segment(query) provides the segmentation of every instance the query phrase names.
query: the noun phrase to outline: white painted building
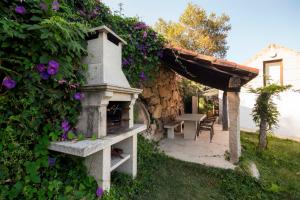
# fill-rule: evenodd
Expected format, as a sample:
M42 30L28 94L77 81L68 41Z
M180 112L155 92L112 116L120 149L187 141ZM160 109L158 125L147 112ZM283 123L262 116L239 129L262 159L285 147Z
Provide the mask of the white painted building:
M273 131L276 136L291 138L296 138L300 139L300 108L299 104L300 100L300 52L293 50L274 44L270 44L269 46L259 52L249 60L244 63L244 65L254 67L259 69L259 75L248 83L245 87L243 87L240 93L240 126L242 130L254 131L258 130L252 119L251 113L257 96L248 92L250 87L254 88L261 87L269 83L276 83L285 85L289 84L293 86L292 90L285 92L274 98L275 103L278 105L278 109L280 113L279 126L275 129ZM298 92L294 90L299 90Z

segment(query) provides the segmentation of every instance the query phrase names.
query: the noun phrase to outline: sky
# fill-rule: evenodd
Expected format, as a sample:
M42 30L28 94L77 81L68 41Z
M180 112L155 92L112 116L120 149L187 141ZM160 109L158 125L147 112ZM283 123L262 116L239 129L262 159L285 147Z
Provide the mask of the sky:
M232 27L227 39L229 48L226 59L238 62L243 63L269 44L274 43L296 50L300 52L300 0L214 0L101 0L114 11L119 9L119 4L123 3L123 14L126 16L138 16L149 25L153 25L160 17L167 21L178 21L179 17L183 12L189 2L194 3L202 7L209 13L214 12L218 15L224 13L230 16L230 23Z

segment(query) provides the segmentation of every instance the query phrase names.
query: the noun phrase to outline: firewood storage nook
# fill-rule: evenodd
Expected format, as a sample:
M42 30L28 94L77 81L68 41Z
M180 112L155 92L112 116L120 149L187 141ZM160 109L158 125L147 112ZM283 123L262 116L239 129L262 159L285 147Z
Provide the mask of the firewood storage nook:
M82 110L77 127L78 131L84 134L87 139L76 142L68 141L56 142L52 142L49 149L54 151L85 158L84 162L90 175L94 177L100 187L109 191L111 171L115 170L129 174L134 178L137 173L137 134L147 129L145 124L134 124L133 117L133 107L135 102L142 90L134 88L131 88L121 68L122 52L122 46L127 43L106 26L103 26L92 29L87 39L88 45L88 56L83 59L83 63L88 64L87 80L87 84L81 88L84 95L82 101ZM96 134L96 141L89 138Z

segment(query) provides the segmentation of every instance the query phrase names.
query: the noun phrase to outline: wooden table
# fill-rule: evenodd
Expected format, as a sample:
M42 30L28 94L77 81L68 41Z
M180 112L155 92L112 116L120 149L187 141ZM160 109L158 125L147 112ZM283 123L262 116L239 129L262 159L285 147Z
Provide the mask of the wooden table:
M201 121L206 117L206 114L184 114L177 117L176 120L180 121L184 121L184 131L183 129L184 135L184 139L193 139L195 138L195 134L197 129L197 124Z

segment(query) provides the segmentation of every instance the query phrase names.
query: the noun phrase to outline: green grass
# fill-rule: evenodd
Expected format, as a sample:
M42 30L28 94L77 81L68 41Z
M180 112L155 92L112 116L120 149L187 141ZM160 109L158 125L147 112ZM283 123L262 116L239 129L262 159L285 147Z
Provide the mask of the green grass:
M280 138L270 137L268 139L268 149L262 152L256 151L258 140L258 135L250 133L242 133L243 156L241 162L241 166L250 160L254 161L258 168L261 174L261 183L265 189L275 192L281 195L283 199L300 199L300 143L295 141L279 139Z
M184 162L166 156L158 151L155 144L139 137L138 154L138 177L133 182L128 176L117 173L113 175L113 185L110 193L105 196L104 199L126 199L149 200L179 200L237 199L300 199L300 175L296 175L298 170L300 171L300 143L271 138L269 142L269 150L263 153L256 153L257 135L242 133L243 155L240 168L236 171L219 169L208 167L202 165ZM249 160L255 161L262 175L262 179L258 181L247 175L246 170L243 170L245 165Z

